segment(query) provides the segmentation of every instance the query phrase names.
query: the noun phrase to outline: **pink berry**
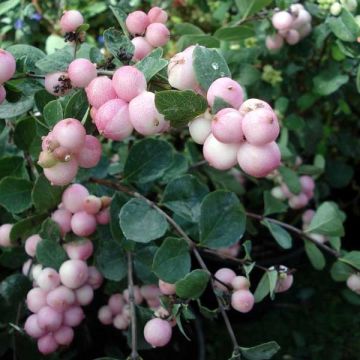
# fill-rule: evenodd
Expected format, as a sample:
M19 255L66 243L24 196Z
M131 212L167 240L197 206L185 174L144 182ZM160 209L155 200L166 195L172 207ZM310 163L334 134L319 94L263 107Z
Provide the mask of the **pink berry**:
M118 314L114 317L113 321L113 325L116 329L121 330L125 330L127 329L129 325L129 321L128 320L123 314Z
M48 293L47 298L47 304L52 308L59 312L62 312L69 308L69 307L75 303L75 295L73 291L65 286L60 286Z
M100 322L104 325L109 325L112 323L113 319L113 314L109 306L103 306L99 309L98 314L98 318Z
M33 279L35 283L43 268L44 267L40 264L35 264L37 265L32 265L31 270L31 276Z
M348 278L346 282L348 288L358 294L360 294L360 275L357 273L352 273Z
M206 140L204 144L203 151L204 158L208 161L209 165L217 169L222 170L226 170L236 165L237 161L237 156L239 145L237 144L226 144L219 141L215 138L213 134L210 134Z
M72 306L64 312L64 318L63 325L65 325L71 327L75 327L79 325L85 317L84 313L81 307L79 306Z
M152 285L143 285L140 289L141 295L147 300L151 299L158 298L161 294L160 290L158 286L154 284L150 284Z
M242 123L242 130L247 142L253 145L264 145L271 142L275 140L279 134L280 130L279 124L276 116L274 112L270 110L266 109L259 109L250 112L244 116Z
M130 120L132 124L136 131L143 135L153 135L162 131L163 128L166 123L164 116L159 113L155 105L155 94L151 92L144 91L130 102L129 106L129 110Z
M291 287L293 283L293 275L284 273L280 273L277 282L275 289L275 292L278 293L284 292L288 290Z
M29 276L31 271L32 265L32 259L28 259L27 261L23 263L22 270L22 274L26 276Z
M153 23L148 26L146 30L145 39L154 47L160 47L164 46L168 42L170 37L170 33L168 29L164 24L160 23Z
M265 41L267 49L274 51L278 50L283 47L284 41L283 37L278 34L273 34L275 35L271 35L267 36Z
M83 205L85 201L85 199L89 196L89 192L88 191L83 185L79 184L73 184L66 189L62 195L62 203L65 208L72 213L77 213L75 212L83 211Z
M291 26L294 29L299 29L307 25L307 24L311 24L311 16L309 12L307 10L303 9L298 9L298 11L294 13L293 14L294 19Z
M143 298L140 291L139 287L135 285L133 289L134 291L134 300L135 304L141 304L143 300ZM126 288L123 292L123 296L125 301L128 303L130 302L129 297L129 290L127 289Z
M49 333L38 339L37 345L38 347L39 352L43 354L44 355L48 355L56 351L58 347L58 345L54 338L53 334L51 333Z
M81 287L75 290L75 294L76 300L79 305L84 306L89 305L92 301L94 296L94 292L91 286L86 284Z
M214 285L218 288L224 291L228 290L227 289L222 283L231 286L231 284L233 280L236 276L236 273L232 270L228 268L222 268L218 270L217 270L215 274L214 275L215 278L219 280L219 282L215 280Z
M241 144L239 149L237 158L239 164L243 171L252 176L257 177L264 177L270 173L274 170L279 167L281 159L280 151L278 146L275 142L271 142L271 143L261 146L252 145L248 143Z
M48 306L46 306L39 310L39 311L37 315L37 319L38 321L39 327L45 330L46 331L51 332L56 331L60 327L62 323L63 317L61 313Z
M315 187L315 183L312 177L304 175L299 178L302 190L307 196L311 198L313 195L313 194Z
M92 120L93 123L95 123L95 121L97 110L95 107L91 107L90 112L90 116Z
M176 288L174 284L168 283L160 279L159 280L159 284L158 282L159 288L161 293L165 295L174 295L176 292Z
M37 320L37 315L35 314L31 314L27 319L24 325L24 329L27 334L33 338L37 339L45 335L45 330L39 327Z
M128 30L132 35L139 35L143 34L150 23L149 19L147 15L147 14L142 11L134 11L127 16L125 23Z
M71 90L71 85L70 81L66 72L57 72L53 73L50 73L46 75L45 76L45 89L50 93L53 95L58 96L63 96L70 92Z
M112 80L105 76L100 76L93 79L90 83L85 89L89 103L97 109L99 108L108 101L117 98L116 92L113 88L112 84Z
M123 66L114 72L112 83L116 93L122 99L128 102L146 90L147 85L145 77L143 73L134 66Z
M70 80L73 87L84 88L88 86L91 81L97 77L97 73L96 64L94 64L90 61L86 59L79 58L71 62L68 68L68 75Z
M243 313L247 313L252 310L253 306L254 306L255 300L253 294L248 290L238 290L234 292L233 293L231 297L231 305L235 310L240 312Z
M71 327L67 326L61 326L53 335L55 340L58 345L61 345L66 346L70 345L73 340L74 336L74 331Z
M99 197L92 195L90 195L85 199L83 207L86 212L93 215L97 214L100 210L102 206L102 203L100 198Z
M41 272L37 279L37 283L40 288L47 292L52 290L58 287L60 283L60 279L59 275L56 270L55 270L51 268L46 268L41 271Z
M16 70L16 63L15 59L11 53L2 49L0 49L0 84L4 83L12 78Z
M94 249L92 241L88 239L82 239L80 240L74 241L67 243L66 242L63 246L69 258L73 260L81 260L85 261L92 256Z
M295 195L291 193L288 187L285 183L282 183L281 186L281 190L284 195L286 198L290 198L294 196Z
M82 15L79 11L75 10L69 10L64 12L60 20L60 26L62 31L65 32L75 32L79 26L80 26L84 23L84 19Z
M42 137L42 150L45 151L53 151L58 147L61 145L58 142L55 138L52 131L50 131L47 136Z
M57 123L53 129L53 135L59 143L62 146L66 148L71 151L75 152L81 149L85 142L86 131L84 127L79 120L71 118L67 118Z
M110 221L110 210L108 206L107 208L106 208L102 210L97 214L96 215L96 219L97 223L101 225L105 225L109 223Z
M184 50L184 51L177 54L170 59L168 67L168 80L170 85L174 88L180 90L193 90L198 86L195 75L195 72L193 68L193 52L196 46L191 46Z
M13 224L4 224L0 226L0 247L11 247L12 245L10 237L10 233L13 226Z
M94 266L90 266L88 269L88 278L87 282L93 289L97 289L102 285L103 281L103 277L99 271Z
M135 61L139 61L141 60L149 54L150 54L153 49L152 45L143 37L139 36L134 38L131 41L134 46L134 52L132 60Z
M304 225L309 225L311 223L313 216L314 218L315 212L315 211L311 209L309 209L305 211L302 216L302 220Z
M239 84L235 81L227 77L223 77L225 78L220 78L214 81L210 86L207 93L207 99L209 106L213 106L216 98L220 98L231 106L237 109L239 108L243 101L243 90Z
M3 85L0 85L0 104L3 103L6 97L6 91Z
M158 7L152 7L147 14L149 19L150 23L161 23L165 24L167 22L168 18L167 12Z
M94 233L96 230L96 226L97 224L95 216L87 213L85 211L81 211L76 213L72 216L71 223L71 228L74 233L75 234L79 236L85 237L90 235Z
M312 29L312 27L311 23L306 23L305 25L297 29L297 30L299 34L301 39L307 36L311 33Z
M290 28L292 24L293 20L291 14L286 11L282 11L275 13L272 18L272 23L274 27L278 30L286 30Z
M38 244L42 239L41 238L38 234L35 234L26 239L25 244L25 251L30 257L34 257L36 253L36 248Z
M244 134L243 133L242 126L243 118L239 111L229 108L231 109L224 109L218 112L212 121L211 126L212 133L217 140L224 143L239 143L243 141Z
M76 158L80 167L85 168L91 168L96 166L99 162L101 158L102 149L101 144L97 138L91 135L85 135L85 142L82 148L76 153Z
M250 282L249 281L246 277L242 276L236 276L236 277L232 279L231 284L234 290L248 290L250 286Z
M116 315L121 313L124 305L124 300L122 294L114 294L109 298L108 305L113 315Z
M190 135L194 142L203 145L206 139L210 134L211 132L211 117L210 119L205 116L199 116L189 123L189 129Z
M240 107L239 109L240 113L244 116L248 113L255 110L262 109L267 109L272 111L272 107L266 102L262 100L253 98L246 100Z
M51 219L59 225L61 234L63 236L69 232L70 232L71 228L71 223L72 213L66 209L58 209L51 215Z
M110 139L119 141L124 139L130 135L133 131L133 127L129 119L129 108L128 104L124 101L120 99L114 99L107 102L99 108L97 112L95 121L98 131L105 137Z
M147 299L146 302L149 308L154 309L156 309L161 305L160 300L159 298L154 298L152 299Z
M162 347L168 344L171 338L172 334L172 330L171 326L168 321L157 318L154 318L147 322L144 328L144 337L147 342L154 347Z
M300 40L300 35L298 31L293 29L289 29L291 30L287 31L285 38L286 42L290 45L294 45L297 44Z
M27 295L26 302L27 306L31 312L35 313L39 312L42 308L46 306L46 302L47 292L44 290L40 288L34 288L29 291Z
M80 260L66 260L61 266L59 270L60 277L62 284L71 289L76 289L80 287L85 284L88 278L88 269L87 265L84 261Z
M300 193L299 195L295 195L289 198L289 206L293 209L299 209L304 207L308 204L309 200L305 193Z

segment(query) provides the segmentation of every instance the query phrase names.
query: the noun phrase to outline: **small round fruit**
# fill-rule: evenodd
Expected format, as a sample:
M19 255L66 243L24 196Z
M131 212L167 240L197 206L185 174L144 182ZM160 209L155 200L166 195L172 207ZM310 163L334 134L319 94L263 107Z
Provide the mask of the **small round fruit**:
M117 98L116 93L112 85L112 80L105 76L100 76L93 79L90 83L85 89L89 103L95 108L97 109L99 108L108 101Z
M75 156L80 167L85 168L92 168L96 166L99 162L101 158L102 149L100 141L94 136L90 135L85 135L85 142L82 148L77 152Z
M231 286L232 281L233 281L236 276L236 274L232 269L226 268L222 268L218 270L217 270L214 275L215 279L220 280L218 281L215 280L214 285L218 288L224 291L228 290L226 286L222 285L225 284Z
M172 329L170 324L168 321L157 318L154 318L147 322L144 328L144 337L147 342L154 347L162 347L168 344L171 338L172 334Z
M152 7L149 11L147 15L150 22L151 23L161 23L165 24L167 22L168 18L167 12L158 7Z
M11 247L12 245L10 237L11 229L12 231L13 224L4 224L0 226L0 247Z
M95 216L88 213L84 211L81 211L76 213L72 216L71 223L71 228L73 233L81 237L86 237L92 234L96 231L97 222Z
M64 12L60 20L60 26L62 31L65 32L75 32L79 26L80 26L84 23L84 19L81 13L77 10L69 10Z
M223 77L216 80L211 84L208 90L207 95L207 99L209 106L213 106L216 99L217 98L221 99L227 103L234 108L238 109L243 102L243 96L244 98L243 90L239 84L235 81L227 77Z
M145 38L148 42L148 43L154 47L161 47L165 45L169 41L170 37L170 33L168 29L164 24L160 23L152 23L147 27L146 31Z
M90 60L86 59L79 58L71 62L68 68L68 76L71 82L73 87L82 88L87 87L92 80L96 78L97 74L96 64L93 64Z
M159 280L159 284L158 282L159 288L161 293L165 295L174 295L176 292L176 288L174 284L168 283L160 279Z
M65 209L58 209L51 215L51 219L59 225L61 235L63 236L69 232L70 232L71 228L71 222L72 214L69 210Z
M46 306L39 310L39 311L37 315L38 323L40 328L44 329L46 331L51 332L55 331L60 328L60 327L62 323L63 317L61 313L48 306Z
M292 274L280 273L276 284L275 291L277 293L285 292L286 291L292 286L293 282L294 279Z
M293 20L293 18L289 12L285 11L281 11L276 13L275 13L272 18L272 23L274 27L278 30L286 30L290 28L292 24Z
M61 146L71 151L75 152L80 150L83 146L85 142L86 131L84 127L80 121L76 119L70 118L62 120L56 124L52 131L53 135L60 145Z
M85 201L85 200L89 195L87 188L80 184L74 184L70 186L63 192L62 197L62 203L65 208L72 213L75 213L84 210L83 205Z
M196 118L188 124L189 128L190 135L194 142L203 145L206 139L210 134L211 132L211 120L206 117L202 115Z
M354 273L349 276L346 282L347 285L349 289L353 291L358 294L360 294L360 276L357 272L356 274Z
M234 292L233 293L231 297L231 306L237 311L243 313L247 313L251 311L254 305L255 301L253 294L248 290L238 290Z
M250 287L250 283L248 279L244 276L236 276L236 277L232 279L231 284L234 290L248 290Z
M149 54L150 54L153 49L152 45L143 37L141 36L137 36L139 37L134 37L131 41L134 46L134 52L132 60L135 61L139 61L141 60Z
M66 260L61 266L59 270L60 277L62 284L71 289L76 289L80 287L85 284L88 278L88 266L84 261L80 260Z
M142 11L134 11L127 16L125 23L128 30L132 35L139 35L143 34L150 23L149 19L147 15L147 14Z
M0 50L0 84L4 83L12 78L16 70L16 62L14 56L9 52L5 50L1 49Z
M282 48L283 44L284 44L284 40L282 36L278 34L273 34L275 35L270 35L266 37L265 43L268 50L269 49L271 51L276 51Z
M243 132L242 127L243 118L239 111L231 108L226 108L219 111L215 116L212 121L211 126L212 133L217 140L223 143L229 144L232 143L239 143L244 140L244 136Z

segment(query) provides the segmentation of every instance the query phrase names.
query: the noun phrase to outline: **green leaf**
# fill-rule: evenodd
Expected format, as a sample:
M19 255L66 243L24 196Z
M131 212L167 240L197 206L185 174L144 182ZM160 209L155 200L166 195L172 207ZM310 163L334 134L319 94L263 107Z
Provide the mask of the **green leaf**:
M129 200L129 196L121 192L116 192L112 199L110 207L110 218L111 216L110 227L111 233L113 238L119 241L119 240L124 239L124 235L120 227L119 220L119 214L122 207Z
M275 270L267 270L263 275L259 282L254 294L255 300L256 303L261 302L268 294L272 295L274 291L276 284L277 276L277 271Z
M177 43L177 49L178 51L182 51L190 46L195 45L200 45L209 48L219 48L220 46L220 41L216 38L210 35L206 34L188 34L180 37Z
M106 279L114 281L120 281L126 276L127 272L127 264L124 250L119 242L114 240L110 237L106 238L101 238L99 245L95 252L95 258L96 266L98 269Z
M238 41L246 39L255 35L255 33L254 29L252 25L240 25L242 26L232 27L224 27L217 30L214 34L214 36L220 40L225 41Z
M137 62L135 66L141 71L142 71L146 78L147 82L153 78L160 71L167 66L168 62L167 60L163 59L162 60L163 50L162 48L157 48L144 58L141 61Z
M65 251L60 244L55 241L48 239L42 239L36 248L36 257L39 263L46 267L50 267L58 270L63 262L67 260L67 256Z
M80 122L85 115L89 107L86 94L84 90L82 89L81 89L72 94L68 102L65 107L64 112L64 118L73 118L78 119Z
M330 272L332 277L334 281L343 282L347 280L350 275L354 272L353 268L344 262L340 259L338 261L334 262L334 263L331 268Z
M325 257L315 244L310 241L306 240L305 241L305 250L311 263L315 269L320 270L321 270L325 267L326 263Z
M23 158L19 156L7 156L0 159L0 179L1 179L8 176L19 177L26 177L26 171L25 162Z
M210 277L209 273L203 270L198 269L193 271L187 275L182 279L176 282L176 295L184 299L196 299L200 297L205 290L209 281Z
M190 221L197 222L200 216L200 206L204 196L208 194L209 190L208 187L193 176L187 174L172 180L165 189L163 197L163 204L168 208L178 215Z
M23 44L18 44L10 46L5 50L9 51L13 55L16 60L21 60L19 59L25 58L24 69L24 71L37 71L37 69L35 65L37 61L45 57L46 55L43 51L38 48L34 46Z
M124 168L124 179L131 182L145 183L156 180L162 177L166 170L171 164L173 157L173 150L170 144L163 140L148 138L136 142L132 147L127 158Z
M213 49L208 49L204 47L198 46L194 49L193 58L193 65L195 73L196 78L199 84L203 89L207 91L211 84L217 79L221 77L231 77L231 73L225 60L222 56L217 50Z
M7 268L11 269L16 270L22 267L23 264L28 260L28 256L25 251L23 247L13 247L11 248L6 248L2 249L2 252L0 256L0 265Z
M215 114L221 110L225 108L229 108L233 107L228 103L226 102L221 98L216 96L214 102L213 106L212 107L212 113Z
M329 236L343 236L344 234L343 220L339 210L335 204L331 202L325 202L320 205L315 214L309 226L305 231L307 233L317 233Z
M266 343L258 345L254 347L248 348L240 347L240 351L244 358L248 360L265 360L270 359L280 350L280 346L275 342L271 341Z
M132 199L125 204L121 209L119 217L120 221L120 226L126 238L135 242L146 243L159 238L164 235L168 227L166 219L163 215L149 205L145 200L139 199Z
M193 120L193 119L206 111L207 107L207 102L201 95L197 94L193 91L189 90L177 91L179 90L168 90L164 91L158 92L155 95L155 101L156 107L159 113L163 114L166 120L170 121L172 127L181 127L187 125L189 121Z
M339 68L335 66L331 66L331 67L322 71L316 76L313 79L314 89L313 87L314 92L318 94L323 96L327 96L338 90L342 85L346 84L349 80L349 76L341 73Z
M152 268L153 262L154 257L158 248L157 246L146 246L135 252L134 259L134 268L136 275L143 283L148 284L152 284L157 283L158 279L155 275Z
M360 94L360 66L359 64L357 71L356 80L356 84L357 90Z
M37 61L35 65L40 70L45 74L60 71L67 71L69 64L73 61L74 57L74 51L71 46L67 46L58 50L53 53L46 56Z
M189 252L189 247L187 243L184 239L174 238L170 237L165 240L157 251L154 258L153 265L153 270L156 275L161 279L169 283L173 284L188 274L190 270L191 266L191 260Z
M31 284L28 278L21 274L14 274L5 278L0 284L0 298L5 301L6 304L11 305L18 305L25 297L27 293L31 288Z
M59 241L61 236L60 229L59 225L50 218L47 218L42 224L39 232L39 236L43 239L47 239L55 242Z
M201 205L201 212L199 225L200 231L200 241L201 245L212 248L228 247L238 242L242 237L245 231L246 223L246 217L238 198L234 193L222 190L218 190L207 195L204 199Z
M343 41L348 42L355 42L360 34L360 28L353 15L343 6L340 17L328 17L326 21L334 35Z
M125 22L127 17L127 15L122 9L120 4L116 6L110 6L110 8L116 18L124 33L125 34L128 36L129 35L128 32Z
M263 223L269 230L273 237L279 245L280 246L285 249L290 249L292 246L292 238L290 234L283 228L279 225L273 223L267 220L264 220Z
M1 16L7 13L18 5L20 4L20 0L9 0L2 2L0 5L0 16Z
M10 119L16 117L25 113L31 109L33 108L34 101L32 96L22 96L18 102L12 103L5 101L1 104L0 109L0 119Z
M291 169L284 166L279 167L279 171L284 181L288 187L291 193L298 195L301 191L301 186L299 178L295 171Z
M105 30L103 35L104 35L105 44L106 46L115 58L119 58L118 55L119 55L119 51L121 51L128 55L129 59L131 59L134 53L135 48L134 46L127 36L123 35L122 32L119 31L113 28L112 28Z
M17 147L22 150L25 151L29 151L30 147L34 140L34 134L36 134L36 124L34 119L32 118L26 118L22 120L18 122L17 122L14 133L14 141Z
M264 216L265 216L276 213L282 213L286 211L287 209L287 205L283 202L279 200L272 196L270 191L265 191L264 194Z
M338 259L340 261L344 263L348 264L353 267L359 270L360 270L360 251L351 251L342 257Z
M33 203L36 209L43 211L48 211L54 209L60 203L61 199L61 195L63 191L63 187L52 186L45 176L42 173L36 180L34 187L31 194Z
M27 180L14 177L6 177L1 180L0 185L0 205L6 208L9 212L14 213L20 213L27 209L31 207L31 197L32 183Z
M43 110L43 114L45 121L49 126L51 128L58 122L63 119L64 119L63 111L60 100L54 100L49 102L45 105L45 106Z
M44 90L37 91L34 96L35 102L35 104L38 110L42 113L43 113L45 105L49 103L51 101L56 100L56 97L53 95L47 92L47 90L43 89Z
M11 230L10 237L12 243L18 243L23 242L30 236L38 232L41 223L47 216L47 214L39 214L41 215L36 215L28 217L29 218L22 219L15 223Z
M203 30L196 26L190 23L183 22L174 25L174 29L173 30L174 34L179 35L195 35L195 34L199 35L204 34Z

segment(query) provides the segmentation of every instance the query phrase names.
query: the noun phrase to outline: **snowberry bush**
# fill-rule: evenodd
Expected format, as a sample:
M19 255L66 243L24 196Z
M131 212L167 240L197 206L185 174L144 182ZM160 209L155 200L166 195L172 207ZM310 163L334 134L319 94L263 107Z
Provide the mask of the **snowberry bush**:
M145 358L151 349L169 346L181 336L191 341L200 317L224 321L232 346L223 359L270 359L279 351L279 345L273 341L250 347L232 327L232 318L253 312L265 298L275 301L296 284L297 269L285 255L281 261L265 261L253 249L270 246L275 255L284 255L303 247L311 264L320 271L330 264L330 273L335 281L343 282L345 296L354 302L360 293L360 254L341 247L346 213L331 197L331 189L348 185L354 175L348 162L356 163L358 159L343 145L336 149L340 136L349 141L351 151L360 153L351 136L331 117L335 113L351 114L354 105L351 94L349 104L345 102L348 92L360 87L357 52L360 33L356 1L335 1L329 7L313 2L241 0L234 5L227 2L213 17L225 10L228 23L208 35L192 23L181 23L172 16L172 8L148 7L126 11L119 5L110 5L108 14L114 25L103 32L104 46L96 47L91 35L93 18L87 19L90 10L67 9L58 18L45 17L59 44L52 49L47 41L46 50L25 43L5 44L0 51L0 212L0 265L5 268L0 287L1 333L8 341L4 348L17 358L23 343L30 347L35 359L43 356L82 358L78 338L84 333L96 342L96 330L126 339L117 345L130 360ZM349 83L336 108L330 101L321 106L321 99L336 92L344 83ZM310 67L325 63L326 68L309 80L301 73L308 61ZM113 348L103 346L101 357L113 356ZM42 21L25 15L23 21ZM18 4L5 2L11 11ZM318 136L319 128L324 129L324 137ZM329 51L325 41L333 42ZM330 54L335 60L328 66Z

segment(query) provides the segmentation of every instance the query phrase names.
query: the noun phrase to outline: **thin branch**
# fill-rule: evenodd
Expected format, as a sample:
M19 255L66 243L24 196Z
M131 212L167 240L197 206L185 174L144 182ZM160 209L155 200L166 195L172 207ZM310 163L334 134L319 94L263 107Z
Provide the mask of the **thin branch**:
M130 251L127 253L128 267L128 281L129 299L130 305L131 327L131 355L130 355L132 360L136 360L140 359L137 349L137 332L136 313L134 293L133 270L133 265L132 254Z
M306 239L330 254L338 258L342 255L337 251L328 246L317 241L300 229L291 225L278 220L249 212L246 212L246 215L251 218L255 219L259 221L263 221L265 220L275 224L279 225L284 228L301 237Z

